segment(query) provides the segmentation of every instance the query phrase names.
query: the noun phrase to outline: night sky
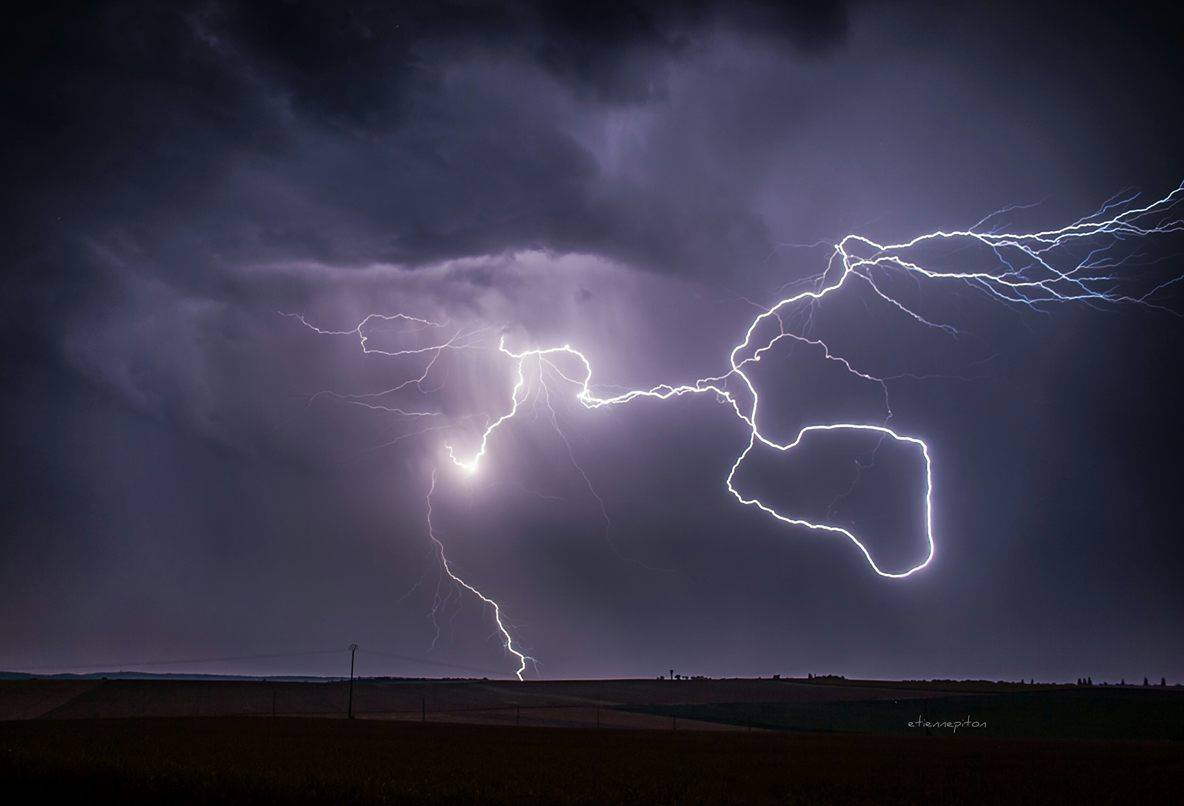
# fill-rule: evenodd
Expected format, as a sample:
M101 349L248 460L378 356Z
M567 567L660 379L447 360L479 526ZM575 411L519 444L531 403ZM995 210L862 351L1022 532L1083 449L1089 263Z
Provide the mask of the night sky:
M495 349L575 345L588 357L605 394L721 374L752 318L826 269L830 246L851 232L885 243L973 225L992 211L1023 204L988 223L1024 233L1067 226L1124 190L1144 203L1166 196L1184 180L1184 27L1140 4L626 3L469 2L40 4L5 21L0 441L7 471L0 489L0 668L42 670L319 651L361 644L361 674L513 674L487 606L442 578L424 518L434 469L433 522L456 571L499 603L517 644L540 661L528 677L840 673L868 677L1184 679L1181 391L1184 283L1157 294L1156 305L1067 302L1033 308L1001 302L962 282L895 280L894 293L959 334L925 327L862 287L818 305L809 332L889 383L894 429L925 439L933 457L933 562L905 580L882 579L843 537L779 523L732 498L723 481L749 434L727 404L710 394L587 410L555 375L497 432L474 475L450 465L444 445L475 451L483 424L508 410L515 365ZM923 473L916 452L891 442L879 451L848 433L784 454L756 451L736 482L781 509L856 529L883 568L902 571L924 560ZM799 343L771 353L755 371L770 432L786 440L807 423L883 420L881 396ZM376 322L367 346L393 352L463 331L474 349L445 350L422 388L359 400L420 374L431 355L365 355L356 336L320 335L281 311L328 331L349 331L369 313L403 313L442 323L440 329ZM1125 241L1115 283L1144 291L1184 273L1184 233ZM143 667L158 671L340 674L344 654ZM935 259L964 271L983 255L949 247ZM353 404L358 400L433 412L418 418Z

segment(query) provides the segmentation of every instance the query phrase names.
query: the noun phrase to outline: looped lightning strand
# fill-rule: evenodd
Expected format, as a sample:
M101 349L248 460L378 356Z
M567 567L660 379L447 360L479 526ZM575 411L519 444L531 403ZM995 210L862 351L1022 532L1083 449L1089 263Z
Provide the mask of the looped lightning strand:
M1184 221L1169 215L1184 194L1183 184L1164 197L1144 206L1134 206L1137 196L1110 199L1094 213L1059 229L1025 233L984 228L989 220L1026 206L1014 205L987 216L970 229L930 232L899 243L883 244L853 233L833 245L824 271L814 279L814 287L781 299L755 317L729 352L724 373L680 385L663 384L602 397L593 390L591 361L571 344L514 351L502 336L496 350L512 364L509 408L488 422L470 453L445 442L446 455L456 468L475 474L500 428L515 417L532 392L526 367L533 360L539 370L530 376L551 396L543 366L572 388L574 400L587 409L614 407L641 400L664 400L708 393L727 405L749 431L745 443L724 478L724 487L739 503L758 509L779 522L842 536L855 545L877 576L904 579L928 566L936 554L932 520L934 482L930 445L918 436L901 433L889 426L888 380L860 369L821 340L807 335L817 303L853 284L860 284L877 298L921 326L955 337L960 333L952 324L933 321L891 293L890 278L894 275L932 282L958 283L1005 304L1043 310L1054 304L1078 302L1094 305L1132 304L1160 308L1152 297L1184 278L1175 276L1141 294L1124 291L1120 271L1132 258L1115 255L1115 248L1126 241L1184 231ZM922 560L901 572L879 568L864 542L849 529L784 513L755 497L745 495L734 485L737 472L757 445L787 454L814 434L834 431L867 432L914 448L924 464L924 519L927 550ZM818 349L826 360L838 363L846 373L883 389L885 415L879 422L838 422L804 425L790 441L780 443L760 427L760 397L749 371L784 338ZM471 335L457 334L423 349L384 352L368 346L365 328L370 322L401 320L426 329L442 328L438 323L405 314L371 315L347 331L320 330L298 316L302 324L324 335L357 336L364 352L400 356L424 354L432 356L421 375L409 381L420 389L443 352L472 347ZM966 271L933 268L912 254L941 244L985 247L994 258L990 268ZM518 660L517 676L521 679L528 657L516 649L497 603L455 575L431 526L431 492L428 497L429 533L446 574L491 609L506 650ZM789 315L804 314L805 325L795 330L785 326ZM370 405L405 417L435 414ZM344 396L365 406L362 396ZM436 470L432 471L431 490L435 490ZM569 371L573 360L580 371Z

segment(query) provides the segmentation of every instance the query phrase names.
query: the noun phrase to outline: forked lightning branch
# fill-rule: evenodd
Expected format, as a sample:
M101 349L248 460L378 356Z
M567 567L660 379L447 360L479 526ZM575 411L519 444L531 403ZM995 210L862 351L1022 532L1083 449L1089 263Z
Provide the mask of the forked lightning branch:
M347 330L326 330L295 314L289 314L320 335L356 338L363 353L423 360L417 372L387 390L365 394L321 393L354 405L406 418L440 418L440 411L387 403L395 394L411 387L430 397L432 375L450 351L487 348L492 359L506 365L506 398L487 418L477 440L465 445L443 438L439 448L444 467L465 475L478 472L485 457L507 437L502 427L515 418L532 394L541 393L549 407L552 395L565 394L587 409L611 408L694 395L711 395L744 424L747 436L723 476L721 492L779 522L844 538L859 551L875 574L888 579L905 579L928 566L937 552L932 525L933 497L938 491L932 447L922 435L902 433L891 426L890 377L877 375L837 352L811 332L812 310L825 298L862 289L913 322L946 335L957 335L958 327L917 310L892 289L897 278L904 277L927 283L958 283L1003 304L1045 310L1064 304L1159 306L1158 295L1182 279L1180 275L1149 283L1139 276L1140 254L1130 248L1135 241L1184 231L1174 209L1184 194L1184 185L1159 199L1142 205L1135 194L1113 197L1092 214L1057 229L1016 233L988 225L1017 206L996 212L967 229L926 233L903 242L883 244L859 235L848 235L832 246L826 266L805 291L780 299L751 320L738 343L726 351L719 374L676 384L667 383L610 394L600 393L590 360L575 345L531 346L508 344L504 336L489 345L490 326L460 328L407 313L371 314ZM745 493L737 484L737 473L758 446L787 454L813 438L834 431L870 433L912 449L923 471L924 485L917 498L924 525L925 555L914 566L893 570L881 568L858 533L839 525L811 520ZM778 440L763 426L761 397L752 373L763 357L785 340L801 343L861 382L881 388L884 408L880 419L863 422L819 422L801 427L791 440ZM518 648L498 602L454 572L430 515L440 469L432 468L426 499L428 533L444 576L489 610L504 648L517 662L516 676L522 680L530 657ZM369 327L394 321L441 336L413 349L383 350L372 345ZM933 265L926 256L946 245L944 261L957 260L957 247L973 246L991 257L983 266ZM427 438L450 429L441 425L414 432Z

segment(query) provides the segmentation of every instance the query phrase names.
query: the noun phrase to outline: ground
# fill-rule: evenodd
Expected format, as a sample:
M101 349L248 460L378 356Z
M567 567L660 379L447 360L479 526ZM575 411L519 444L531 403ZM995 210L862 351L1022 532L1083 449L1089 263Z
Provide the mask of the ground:
M40 794L42 802L63 802L100 793L129 802L488 802L645 803L750 802L804 803L1031 802L1114 803L1163 802L1184 778L1184 749L1178 743L1094 742L827 734L667 732L429 724L330 719L210 718L0 722L0 775L8 786Z
M484 681L364 683L354 690L361 719L341 719L347 689L340 684L182 681L19 681L0 685L0 777L8 790L33 793L21 802L52 803L103 796L129 802L466 802L653 803L744 802L810 803L1025 802L1119 803L1166 802L1184 781L1184 742L1179 740L1181 691L1061 688L823 683L766 681L614 681L515 684ZM1160 738L1030 738L938 729L926 732L896 725L899 716L926 707L936 720L951 704L989 722L1015 723L1020 733L1122 735L1141 730ZM270 716L285 705L318 711L318 716ZM830 714L831 725L786 729Z

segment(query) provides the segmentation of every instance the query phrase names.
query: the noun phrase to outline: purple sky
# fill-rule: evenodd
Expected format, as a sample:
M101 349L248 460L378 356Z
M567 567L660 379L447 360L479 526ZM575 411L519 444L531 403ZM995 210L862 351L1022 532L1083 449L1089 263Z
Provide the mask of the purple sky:
M5 79L5 211L1 442L11 470L0 496L0 669L293 653L349 644L509 675L514 667L479 600L455 592L429 620L440 574L425 527L425 493L446 441L473 448L482 424L508 406L514 367L494 350L446 352L428 393L397 398L441 415L409 419L316 394L378 392L420 371L423 361L362 354L355 337L320 336L276 311L298 312L323 329L348 330L370 312L416 314L518 349L570 343L585 352L602 384L646 388L720 373L754 315L827 266L827 247L852 232L887 243L966 226L1007 205L1038 203L1002 219L1023 232L1063 227L1130 187L1158 199L1184 180L1180 26L1138 3L1107 11L1041 4L621 3L577 13L529 3L113 3L16 17ZM892 313L865 292L827 301L811 331L877 374L939 376L892 382L893 427L928 440L933 460L935 562L906 581L880 579L847 540L773 522L730 496L723 481L748 433L712 395L586 411L565 384L550 385L566 444L536 396L493 442L478 474L443 473L432 505L452 565L499 604L545 677L829 672L876 677L1184 678L1184 554L1179 539L1181 318L1165 309L1064 303L1038 312L997 303L960 284L899 285L909 302L962 331L956 340ZM837 439L788 455L754 455L740 481L779 507L853 524L887 566L906 569L924 557L917 458L890 446L852 489L857 441ZM771 431L790 436L805 423L876 418L879 396L801 348L774 356L758 370ZM1142 289L1184 272L1178 234L1128 244L1123 279ZM338 656L314 656L188 665L193 671L341 673ZM449 668L362 654L362 674L447 674ZM427 337L378 328L371 344L397 349ZM978 256L954 252L941 259L962 268ZM1174 286L1156 299L1184 312Z

